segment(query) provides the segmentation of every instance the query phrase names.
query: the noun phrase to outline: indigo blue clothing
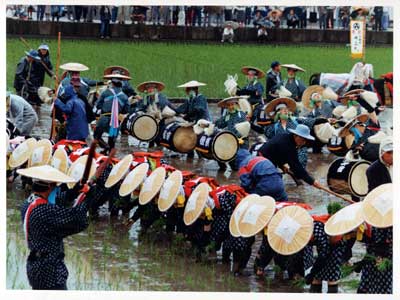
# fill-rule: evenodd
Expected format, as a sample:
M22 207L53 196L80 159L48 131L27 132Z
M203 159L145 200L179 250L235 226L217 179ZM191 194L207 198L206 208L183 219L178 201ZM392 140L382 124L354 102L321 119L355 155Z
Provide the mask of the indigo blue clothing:
M46 55L42 56L39 51L39 55L41 58L41 62L42 60L43 64L39 61L34 61L34 67L38 75L39 79L39 86L43 86L45 78L45 74L47 73L49 77L53 76L52 69L53 71L53 67L50 59L49 50ZM43 66L46 65L46 66L48 70Z
M72 140L78 140L85 141L89 133L87 120L85 103L80 99L79 99L74 91L73 87L70 85L65 89L64 96L69 100L64 104L60 99L56 99L55 103L55 107L56 107L66 114L67 118L67 123L66 127L67 133L67 139Z
M128 98L122 90L121 88L117 87L113 87L105 90L100 96L97 102L96 101L96 106L97 110L100 110L102 114L107 113L111 113L113 100L114 98L114 94L115 93L117 95L119 104L119 111L118 109L119 114L124 114L128 112L129 105L128 100ZM111 89L113 89L114 93L112 92Z
M282 81L280 72L278 73L277 73L271 69L270 69L267 74L266 83L266 95L268 102L277 97L273 96L275 93L279 83Z
M241 185L247 193L255 193L261 196L267 195L272 197L278 201L286 201L288 198L284 188L284 184L281 175L273 164L267 159L257 163L252 169L250 173L245 173L240 175L240 179ZM236 158L239 163L239 167L242 167L248 165L252 159L256 158L251 155L249 151L245 149L239 149L238 153Z
M37 93L37 89L41 86L41 76L38 68L34 60L30 63L26 57L23 57L19 62L16 69L14 81L14 87L17 93L19 94L25 84L29 92Z
M84 77L80 77L80 81L81 85L79 89L79 94L87 98L90 88L95 86L99 83L97 81L89 79ZM68 74L61 82L61 83L58 90L57 97L62 99L66 87L70 85L70 77Z
M306 87L302 80L293 78L294 79L285 79L282 83L285 88L289 90L292 94L291 99L292 97L295 101L300 102L304 91L305 91Z
M330 118L334 117L332 113L336 106L340 105L339 104L338 102L329 100L323 100L321 108L314 107L306 116L306 117L311 118L317 118L319 117Z
M123 80L121 81L122 85L122 91L128 96L126 97L136 96L137 94L134 89L130 84L128 80Z
M161 111L167 106L174 110L173 106L171 104L168 99L164 94L160 93L158 93L157 98L156 100L156 96L145 96L135 107L134 112L141 111L146 112L149 106L155 104L156 104L157 108Z
M175 109L176 113L179 114L183 114L185 115L184 119L190 122L196 122L201 119L203 119L211 121L211 117L208 108L207 100L206 97L201 94L197 94L193 99L187 98L189 99L185 99L185 102Z
M260 152L262 156L269 159L275 166L281 167L285 164L289 164L290 168L293 172L296 177L302 179L306 182L311 185L316 181L310 176L306 170L301 164L298 157L297 149L293 134L284 133L275 136L266 143L260 148Z
M239 123L247 121L246 120L246 115L244 112L240 111L235 111L231 113L226 110L225 110L224 114L215 122L215 124L218 128L227 130L231 132L237 136L239 138L241 138L241 134L236 130L235 125Z
M255 80L255 81L249 83L241 89L237 91L237 95L241 96L242 95L246 95L250 96L248 100L249 101L251 105L260 104L264 104L262 97L263 93L264 93L264 89L263 85L259 82Z

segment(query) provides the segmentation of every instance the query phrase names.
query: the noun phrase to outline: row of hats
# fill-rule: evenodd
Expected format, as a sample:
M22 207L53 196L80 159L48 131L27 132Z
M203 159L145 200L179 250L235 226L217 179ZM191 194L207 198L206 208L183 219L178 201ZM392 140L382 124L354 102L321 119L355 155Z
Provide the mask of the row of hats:
M313 233L313 219L304 206L296 205L285 205L285 203L275 203L274 199L268 196L261 197L255 194L251 194L244 198L236 207L231 217L229 225L230 233L235 237L251 237L262 231L266 232L270 246L278 253L285 255L290 255L298 252L305 247L310 240ZM393 226L393 184L384 184L371 191L362 202L355 203L343 208L330 217L325 225L325 231L328 236L340 236L348 233L356 229L365 222L368 224L378 228L385 228Z
M261 78L265 77L265 72L260 69L256 67L250 66L245 66L241 68L242 73L246 75L250 73L249 72L254 74L257 78ZM287 69L291 69L297 71L304 72L306 71L302 68L294 64L281 64L278 62L274 62L270 65L272 66L276 66L279 65Z

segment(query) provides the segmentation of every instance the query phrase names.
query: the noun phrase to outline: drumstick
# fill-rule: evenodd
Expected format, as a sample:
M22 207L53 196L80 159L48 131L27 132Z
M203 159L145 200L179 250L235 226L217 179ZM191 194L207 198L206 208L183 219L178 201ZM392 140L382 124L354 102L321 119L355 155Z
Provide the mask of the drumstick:
M352 203L356 203L354 201L339 194L328 189L328 188L321 186L318 188L337 197L342 199L343 200L352 204Z

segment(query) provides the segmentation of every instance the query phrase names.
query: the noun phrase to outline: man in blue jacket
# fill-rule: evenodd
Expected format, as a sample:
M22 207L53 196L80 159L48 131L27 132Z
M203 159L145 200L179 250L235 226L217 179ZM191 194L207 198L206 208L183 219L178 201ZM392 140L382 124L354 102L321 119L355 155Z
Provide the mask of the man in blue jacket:
M66 103L57 98L54 103L56 107L62 111L67 117L66 123L67 139L70 140L79 140L85 142L87 137L89 133L88 128L88 123L86 113L85 103L77 96L77 91L80 87L80 81L72 81L70 85L65 88L64 93L64 98L66 101Z

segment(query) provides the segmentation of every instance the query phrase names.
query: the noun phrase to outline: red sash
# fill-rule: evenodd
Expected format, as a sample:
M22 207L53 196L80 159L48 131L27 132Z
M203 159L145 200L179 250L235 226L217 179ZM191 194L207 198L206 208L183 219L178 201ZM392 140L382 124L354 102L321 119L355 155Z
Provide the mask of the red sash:
M209 184L212 190L216 189L219 185L217 181L213 178L207 177L199 177L192 179L185 182L184 185L185 196L188 197L190 196L194 188L201 183L205 182L205 183Z
M236 196L236 206L247 194L243 188L237 185L233 184L229 185L226 185L218 187L210 192L210 196L213 198L215 205L217 209L220 209L219 196L227 191L231 194L235 194Z
M250 160L246 166L241 167L238 174L239 174L240 177L241 175L246 173L250 173L253 169L259 162L264 161L267 159L261 156L258 156L251 159Z
M48 201L45 199L38 197L29 205L27 210L25 214L24 221L24 225L25 237L26 241L28 241L29 219L32 212L34 208L39 207L37 206L48 204Z

